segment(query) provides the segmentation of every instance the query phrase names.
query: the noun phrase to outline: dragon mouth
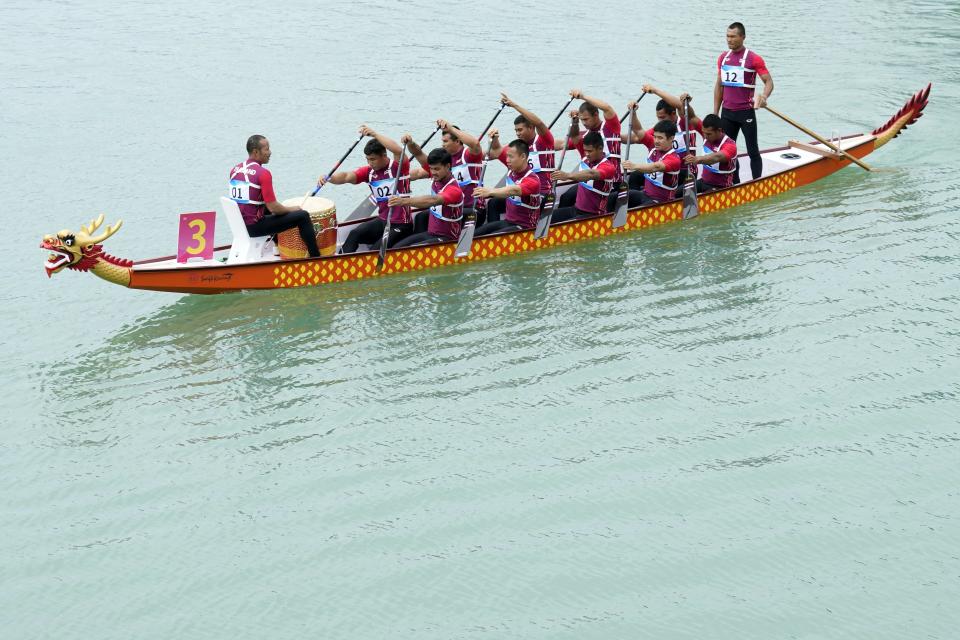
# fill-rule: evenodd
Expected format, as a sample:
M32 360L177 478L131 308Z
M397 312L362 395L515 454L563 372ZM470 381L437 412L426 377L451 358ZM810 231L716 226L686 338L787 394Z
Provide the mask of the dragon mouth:
M61 270L66 266L71 263L74 257L71 253L64 249L54 246L47 242L42 242L40 248L51 251L45 264L45 271L49 277Z

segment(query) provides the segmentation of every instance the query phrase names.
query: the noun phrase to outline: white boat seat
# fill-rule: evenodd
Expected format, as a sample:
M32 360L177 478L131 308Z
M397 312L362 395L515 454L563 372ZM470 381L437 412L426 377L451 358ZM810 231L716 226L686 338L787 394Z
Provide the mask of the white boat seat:
M232 244L226 264L237 264L262 261L266 259L273 259L276 253L275 245L270 236L250 237L237 203L230 198L220 197L221 207L228 223L232 236Z

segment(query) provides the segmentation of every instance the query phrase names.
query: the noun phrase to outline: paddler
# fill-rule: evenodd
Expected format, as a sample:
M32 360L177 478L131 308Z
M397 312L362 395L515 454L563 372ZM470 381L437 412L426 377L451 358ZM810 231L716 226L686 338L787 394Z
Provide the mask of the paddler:
M442 147L450 154L452 161L451 170L464 195L464 209L466 213L471 213L475 206L474 191L479 182L483 158L483 152L480 141L474 136L451 124L447 120L437 119L437 125L442 129ZM482 221L478 219L476 224L480 225Z
M388 248L413 233L410 208L388 205L388 199L395 193L409 193L409 160L404 158L403 167L398 166L402 148L397 142L363 124L359 130L360 135L373 137L364 147L367 164L352 171L344 171L333 174L328 181L333 184L350 184L367 183L371 192L370 199L378 208L378 217L355 226L342 245L342 253L355 253L361 244L368 244L372 250L379 248L389 210L391 225ZM317 180L321 186L326 182L322 176ZM388 157L388 151L394 156L393 162Z
M644 189L641 193L641 204L647 204L665 202L675 198L679 183L679 176L682 164L681 160L673 146L673 140L677 132L677 127L671 120L661 120L649 131L645 132L639 143L650 149L646 163L624 162L625 171L635 171L646 174Z
M571 113L570 142L568 149L577 149L584 158L583 135L579 126L581 122L588 132L600 132L603 143L605 156L610 159L616 170L614 191L618 190L622 178L620 158L621 150L621 128L619 116L610 104L591 96L586 95L579 89L572 89L569 96L583 101L577 110ZM574 207L576 196L574 190L569 189L561 196L560 207ZM616 208L616 194L608 200L607 210L611 211ZM555 148L562 149L565 142L558 140Z
M316 239L316 234L309 214L301 209L285 206L278 202L274 192L272 174L265 166L269 161L272 153L267 139L261 135L253 135L248 138L246 145L248 156L247 160L234 166L229 175L230 198L237 203L250 237L269 236L296 227L310 257L319 257L320 253Z
M528 163L540 181L540 192L545 198L551 191L551 181L550 176L555 167L555 140L553 134L543 120L534 113L516 103L505 94L501 92L501 102L520 113L514 120L514 129L517 138L527 143L529 148ZM491 145L487 157L491 160L498 159L506 165L506 149L501 145L498 130L494 128L489 133ZM496 199L487 203L487 222L499 220L505 210L506 199Z
M684 162L689 166L703 165L702 177L697 181L697 191L701 193L733 186L733 175L736 169L737 147L735 142L727 136L723 130L721 118L714 114L709 114L702 121L703 144L700 155L684 157Z
M428 216L426 231L412 234L392 246L399 248L421 244L430 244L458 239L463 218L464 195L451 170L452 160L450 154L443 148L433 149L428 156L414 141L410 134L406 134L400 139L407 144L412 157L421 163L422 170L411 171L411 179L415 180L424 177L432 177L431 195L413 196L409 194L393 195L388 200L388 206L404 206L408 208L426 208L424 215Z
M575 206L560 207L552 214L551 225L575 218L593 216L606 213L608 199L616 180L617 170L613 162L606 154L602 134L597 131L590 131L582 137L580 146L581 161L576 171L570 172L558 170L552 173L551 179L556 182L570 180L579 182L575 194Z
M479 236L493 233L535 228L540 213L542 200L540 180L529 164L529 147L525 141L516 138L507 146L506 153L498 157L508 170L505 186L497 188L479 187L473 192L477 198L507 199L503 219L486 223L476 229L475 235Z
M641 92L654 94L660 98L655 107L657 121L669 120L677 126L678 131L674 138L673 145L681 160L688 155L695 152L697 140L695 133L702 133L702 127L700 119L689 102L690 98L689 94L685 92L677 97L650 84L644 84ZM682 196L682 188L687 179L687 166L683 164L679 177L680 186L678 192L678 196ZM636 117L635 109L631 109L631 131ZM688 101L686 117L684 113L684 101ZM635 182L629 185L633 188L642 188ZM633 174L630 178L641 177L637 174ZM689 116L690 123L685 119ZM648 131L653 134L652 128Z
M714 92L714 113L720 115L726 135L736 142L739 132L743 130L753 179L758 179L762 174L762 160L759 148L755 109L763 108L774 89L774 83L762 57L756 53L744 47L745 27L741 22L734 22L726 30L727 51L721 54L717 60L717 75ZM755 95L757 76L764 82L762 95ZM733 183L740 183L739 170L733 174Z

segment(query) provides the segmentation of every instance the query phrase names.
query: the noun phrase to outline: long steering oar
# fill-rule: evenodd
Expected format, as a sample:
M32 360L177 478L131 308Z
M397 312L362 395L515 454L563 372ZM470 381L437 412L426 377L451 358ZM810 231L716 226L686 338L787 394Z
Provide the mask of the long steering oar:
M324 176L324 183L325 185L330 178L339 168L356 147L363 138L364 136L360 135L356 141L351 146L343 155L333 168ZM312 191L309 196L305 196L304 200L308 197L312 197L317 195L324 185L318 184Z
M377 264L377 272L381 271L385 261L385 255L389 242L389 238L391 223L391 216L393 207L388 206L385 224L378 255ZM399 159L397 173L392 191L392 195L398 194L399 182L402 176L404 158L407 146L404 142Z
M370 198L366 198L348 215L347 220L355 220L370 217L376 210L376 205L370 202ZM440 129L438 125L423 143L420 144L421 148L425 148L429 142Z
M699 215L699 211L697 198L696 175L696 170L694 165L690 165L688 169L687 180L683 190L682 211L682 218L685 220L690 219ZM690 126L688 105L689 107L689 97L683 102L685 127L688 131ZM689 149L690 141L690 136L687 136L687 131L681 132L686 138L683 145Z
M559 180L553 181L551 190L553 193L554 199L549 213L545 215L541 214L538 219L534 234L534 240L544 239L548 234L553 213L556 211L560 198L557 192L557 187ZM562 169L567 148L570 144L571 137L568 131L558 166L557 171Z
M629 203L629 195L623 203L619 204L613 217L612 222L612 228L616 229L625 225L628 217ZM633 135L632 127L628 130L627 139L627 145L625 155L625 162L629 162ZM624 179L628 175L624 172Z
M766 104L764 108L791 125L815 139L837 153L843 155L862 168L867 171L876 171L858 158L848 153L825 139L809 129L800 124Z

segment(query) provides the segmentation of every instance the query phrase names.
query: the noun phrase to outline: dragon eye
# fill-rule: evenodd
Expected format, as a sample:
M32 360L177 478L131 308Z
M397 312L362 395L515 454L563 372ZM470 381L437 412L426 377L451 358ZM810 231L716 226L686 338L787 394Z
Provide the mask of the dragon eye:
M64 243L67 246L73 246L74 242L74 238L72 237L69 237L65 238Z

